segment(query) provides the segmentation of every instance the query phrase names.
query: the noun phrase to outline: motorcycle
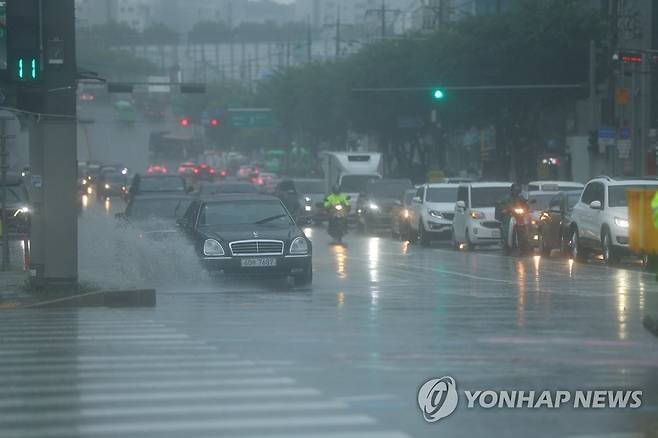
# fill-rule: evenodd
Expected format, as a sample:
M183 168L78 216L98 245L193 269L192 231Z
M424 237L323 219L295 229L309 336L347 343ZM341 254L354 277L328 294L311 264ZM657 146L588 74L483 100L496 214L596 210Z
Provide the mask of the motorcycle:
M519 255L523 255L528 253L532 247L530 243L530 234L531 216L527 203L520 202L510 208L507 213L510 217L503 243L505 252L509 254L513 251L518 251Z
M349 206L338 204L330 208L329 215L328 233L338 244L342 244L342 238L347 232L347 217L349 210Z

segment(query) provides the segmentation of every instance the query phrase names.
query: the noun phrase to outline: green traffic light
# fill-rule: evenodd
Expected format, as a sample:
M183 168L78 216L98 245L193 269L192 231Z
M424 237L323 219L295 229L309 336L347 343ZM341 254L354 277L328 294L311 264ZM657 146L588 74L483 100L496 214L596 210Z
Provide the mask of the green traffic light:
M445 96L445 94L443 90L439 89L435 89L433 92L433 97L438 100L443 99Z

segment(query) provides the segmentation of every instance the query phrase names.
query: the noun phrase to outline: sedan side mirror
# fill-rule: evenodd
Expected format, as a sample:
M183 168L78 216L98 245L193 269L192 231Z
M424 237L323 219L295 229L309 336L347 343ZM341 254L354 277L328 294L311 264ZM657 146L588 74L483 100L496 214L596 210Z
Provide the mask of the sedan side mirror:
M598 210L602 210L602 206L600 201L596 200L594 200L589 204L591 209Z
M457 208L461 209L465 209L466 207L466 205L464 201L462 200L458 200L456 204Z

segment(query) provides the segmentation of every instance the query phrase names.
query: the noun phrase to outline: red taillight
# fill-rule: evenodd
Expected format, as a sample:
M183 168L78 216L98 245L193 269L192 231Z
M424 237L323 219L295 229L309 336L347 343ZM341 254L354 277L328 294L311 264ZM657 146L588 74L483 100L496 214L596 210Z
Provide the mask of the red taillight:
M152 168L148 168L147 171L147 173L153 173L153 169Z
M220 176L223 177L227 176L227 172L225 170L221 170L220 172Z
M200 169L197 168L193 169L193 173L196 174L200 173L199 172L199 170Z
M203 163L202 163L198 166L201 168L207 168L208 166L207 164Z
M185 168L183 167L179 167L178 170L179 173L185 173Z
M162 167L161 169L162 173L168 173L168 169L166 167Z
M216 170L214 168L210 168L209 171L211 174L215 174Z

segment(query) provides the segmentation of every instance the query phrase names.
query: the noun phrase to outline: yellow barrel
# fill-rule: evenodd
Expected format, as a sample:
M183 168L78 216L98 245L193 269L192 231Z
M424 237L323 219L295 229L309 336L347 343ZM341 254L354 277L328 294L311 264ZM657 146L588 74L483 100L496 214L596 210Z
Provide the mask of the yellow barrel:
M651 202L656 192L655 190L629 189L627 191L629 222L629 245L632 252L639 254L649 254L658 255L658 229L654 226L652 214Z

